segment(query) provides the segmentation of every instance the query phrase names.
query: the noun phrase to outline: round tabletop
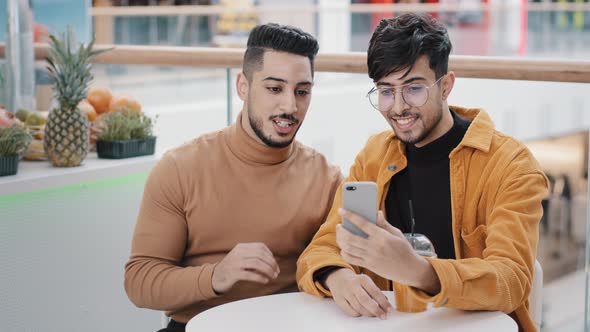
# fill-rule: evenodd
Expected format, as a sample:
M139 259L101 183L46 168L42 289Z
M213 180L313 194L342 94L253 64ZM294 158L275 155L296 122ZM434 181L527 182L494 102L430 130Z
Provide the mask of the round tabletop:
M318 331L349 331L353 332L366 331L506 331L519 331L516 322L507 315L501 312L479 311L466 311L443 308L431 308L421 313L405 313L394 311L388 315L386 320L366 317L350 317L340 310L331 298L319 298L303 293L288 293L252 298L229 303L205 311L192 318L187 325L186 332L216 331L254 331L258 332L273 331L307 331L311 332ZM383 292L394 306L395 302L393 292Z

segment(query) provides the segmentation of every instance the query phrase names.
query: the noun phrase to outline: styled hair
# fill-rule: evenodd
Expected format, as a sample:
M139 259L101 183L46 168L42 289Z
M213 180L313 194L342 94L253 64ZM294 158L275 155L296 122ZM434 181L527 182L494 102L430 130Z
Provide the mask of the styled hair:
M242 69L247 79L251 81L252 73L261 69L263 65L264 51L271 50L289 53L308 57L311 65L312 76L314 72L314 59L318 52L319 48L318 42L312 35L292 26L281 25L272 23L257 26L251 30L247 43L247 47L244 56Z
M436 80L448 72L448 60L452 45L445 27L429 15L408 13L394 18L382 20L372 35L368 50L367 61L369 77L375 82L392 73L407 69L406 74L411 71L418 58L424 55L428 56L430 68L436 73Z

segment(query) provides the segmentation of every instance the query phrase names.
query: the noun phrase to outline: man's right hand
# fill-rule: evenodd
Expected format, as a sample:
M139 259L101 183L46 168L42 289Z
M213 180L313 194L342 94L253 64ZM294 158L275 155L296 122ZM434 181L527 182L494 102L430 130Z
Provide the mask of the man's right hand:
M326 287L330 290L335 301L340 308L347 314L354 317L362 316L373 317L378 317L385 320L387 313L392 311L393 307L383 293L375 284L369 276L362 274L358 275L352 270L345 268L341 268L328 275L325 282Z
M236 282L241 281L249 281L265 284L274 279L279 275L280 271L279 267L270 249L263 243L240 243L235 246L216 266L213 272L212 279L213 290L219 294L224 293L231 289Z

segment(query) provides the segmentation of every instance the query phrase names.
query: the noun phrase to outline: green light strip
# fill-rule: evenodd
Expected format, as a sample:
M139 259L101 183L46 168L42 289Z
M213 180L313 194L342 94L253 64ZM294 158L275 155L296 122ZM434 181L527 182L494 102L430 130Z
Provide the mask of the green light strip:
M101 188L124 184L135 183L145 183L149 172L143 172L141 173L119 177L74 184L58 187L49 188L36 191L20 193L9 195L0 196L0 208L4 205L25 199L34 199L51 194L56 194L89 187Z

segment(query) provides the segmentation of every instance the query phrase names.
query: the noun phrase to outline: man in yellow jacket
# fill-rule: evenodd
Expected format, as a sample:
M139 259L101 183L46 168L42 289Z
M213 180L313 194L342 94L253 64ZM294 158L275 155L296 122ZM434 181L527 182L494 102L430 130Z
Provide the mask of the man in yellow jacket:
M406 14L393 19L383 19L371 38L368 54L368 70L376 86L367 94L372 105L394 129L372 136L351 167L347 181L374 181L378 188L379 217L376 225L351 212L342 209L341 189L337 191L333 206L326 221L298 260L297 280L300 290L319 296L332 296L339 307L349 315L386 317L392 306L380 290L394 290L397 310L411 312L424 311L427 304L467 310L499 310L511 315L523 331L536 331L528 310L538 239L538 224L542 214L541 202L547 192L546 178L530 151L520 142L495 130L490 117L482 110L448 106L447 100L455 81L454 73L447 70L451 45L446 28L429 16ZM403 234L411 231L424 234L433 242L437 256L425 257L415 252ZM342 227L341 222L343 215L367 234L368 238L358 237ZM408 205L413 204L413 217Z

